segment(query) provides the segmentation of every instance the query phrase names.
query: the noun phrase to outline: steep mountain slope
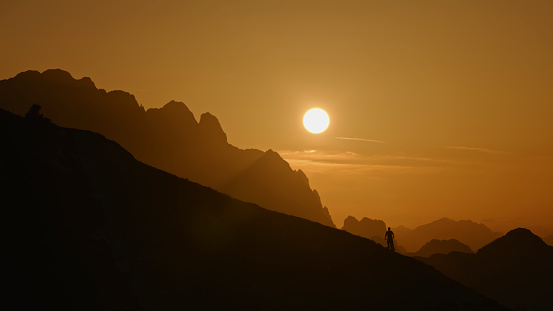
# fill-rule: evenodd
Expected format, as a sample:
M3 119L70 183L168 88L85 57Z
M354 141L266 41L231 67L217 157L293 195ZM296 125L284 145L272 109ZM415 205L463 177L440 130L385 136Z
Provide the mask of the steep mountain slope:
M447 254L453 252L458 252L467 253L471 254L474 253L470 248L470 247L454 239L446 240L441 240L433 239L421 247L421 249L412 255L423 257L429 257L434 254Z
M509 232L504 236L494 241L481 249L475 254L458 253L454 252L446 255L440 254L432 255L429 259L420 258L424 262L430 264L446 275L511 308L518 310L553 310L553 247L547 245L537 236L527 229L519 228Z
M2 201L3 283L9 285L4 289L2 305L6 309L143 310L174 310L181 309L204 310L365 310L370 307L384 310L504 310L496 303L445 277L432 268L413 259L390 252L370 241L311 221L267 210L250 203L242 202L208 188L143 164L114 142L92 132L57 127L38 117L22 118L0 109L0 141L4 150L0 154L0 197Z
M42 105L44 114L54 122L62 126L94 131L118 142L138 159L150 165L224 192L234 197L262 205L266 208L302 217L334 227L327 208L323 208L318 194L310 188L304 173L292 170L286 161L272 151L264 152L252 149L242 150L227 143L227 138L216 117L205 112L198 123L193 114L184 103L172 101L161 108L144 110L131 94L121 91L107 92L96 87L90 78L75 79L67 72L60 70L47 70L42 73L31 71L21 73L13 78L0 81L0 107L19 115L26 113L32 104ZM249 192L255 188L255 197Z
M457 221L447 218L443 218L430 223L419 226L412 230L402 226L392 229L397 236L401 238L402 245L409 251L414 252L420 249L424 244L433 239L446 240L455 239L467 245L472 249L476 250L489 243L501 236L501 233L493 232L483 224L476 223L470 220L463 220Z

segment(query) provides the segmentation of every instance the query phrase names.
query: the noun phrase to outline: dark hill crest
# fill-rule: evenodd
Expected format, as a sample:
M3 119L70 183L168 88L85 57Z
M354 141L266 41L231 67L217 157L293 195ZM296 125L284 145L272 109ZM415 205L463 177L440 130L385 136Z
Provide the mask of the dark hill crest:
M185 309L208 310L338 310L363 310L369 306L384 310L505 310L494 302L445 277L430 267L413 259L390 252L370 241L311 221L264 209L256 205L237 200L211 189L141 163L118 144L94 132L59 127L51 123L27 120L0 109L0 140L5 148L0 154L0 194L3 209L3 264L8 267L2 277L6 284L2 304L6 309L166 310Z
M453 252L446 255L440 254L431 255L429 259L419 258L420 260L433 266L445 275L450 277L472 288L510 308L525 310L553 310L553 264L553 247L549 246L529 230L521 227L510 231L505 235L493 241L479 250L476 254Z

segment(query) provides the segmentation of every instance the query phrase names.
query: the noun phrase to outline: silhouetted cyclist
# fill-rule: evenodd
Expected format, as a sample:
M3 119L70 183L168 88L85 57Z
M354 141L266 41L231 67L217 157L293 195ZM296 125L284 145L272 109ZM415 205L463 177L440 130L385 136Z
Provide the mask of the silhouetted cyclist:
M394 233L392 232L390 227L388 227L388 230L385 235L385 238L387 242L387 246L389 250L395 251L394 243L393 241L394 237Z

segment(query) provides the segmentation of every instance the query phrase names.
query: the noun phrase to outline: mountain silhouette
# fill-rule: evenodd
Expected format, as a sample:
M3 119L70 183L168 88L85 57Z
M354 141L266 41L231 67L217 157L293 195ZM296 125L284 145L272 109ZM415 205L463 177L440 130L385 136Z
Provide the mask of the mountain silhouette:
M200 309L205 310L337 310L363 310L374 307L383 310L504 310L502 306L441 274L433 268L414 259L391 252L369 240L301 218L267 210L251 203L243 202L209 188L141 163L118 144L94 132L59 127L49 122L40 122L40 118L23 118L0 109L0 139L3 148L0 154L0 197L2 201L3 275L4 288L2 306L7 309L150 310Z
M498 238L503 234L491 231L488 227L483 224L476 223L470 220L463 220L457 221L447 218L442 218L431 223L419 226L414 229L409 229L403 226L400 226L392 229L396 235L401 237L401 243L408 251L413 252L420 249L424 244L433 239L444 240L455 239L468 246L472 249L476 250Z
M455 239L443 240L432 239L432 240L422 246L420 250L411 255L416 256L425 257L429 257L434 254L447 254L453 252L474 253L470 248L470 247L462 243Z
M519 310L553 310L553 247L549 246L528 229L519 228L513 230L479 250L476 254L471 254L455 252L447 254L436 254L426 258L419 258L420 260L433 266L444 274L472 288L512 309Z
M385 222L381 220L375 219L374 220L366 217L362 218L359 222L354 216L348 216L344 221L342 229L353 234L361 236L368 238L375 236L380 237L380 236L384 237L384 235L387 230Z
M138 104L134 96L126 92L98 90L90 78L75 79L66 71L55 69L42 72L32 71L22 72L13 78L0 81L0 107L23 117L33 103L41 105L45 115L61 126L94 131L117 142L144 163L224 192L236 198L259 204L269 209L301 217L335 227L327 208L322 206L318 193L310 188L307 178L303 172L292 170L288 163L271 150L264 152L252 149L242 150L228 143L226 135L216 117L208 113L201 114L199 123L184 103L172 101L161 108L146 109Z
M387 247L387 243L384 238L387 228L385 222L381 220L373 219L375 220L366 217L362 218L359 222L354 216L348 216L344 221L343 230L358 236L364 237L373 241L383 246L383 247ZM394 241L396 251L403 254L407 253L404 247L403 247L397 243L397 237Z

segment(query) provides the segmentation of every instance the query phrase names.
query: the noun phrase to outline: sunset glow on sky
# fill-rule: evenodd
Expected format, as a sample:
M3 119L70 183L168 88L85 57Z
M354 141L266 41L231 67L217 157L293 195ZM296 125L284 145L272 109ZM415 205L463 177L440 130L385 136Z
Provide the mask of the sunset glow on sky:
M7 79L23 71L59 68L71 72L75 78L91 77L98 87L109 90L120 89L132 93L143 107L160 107L172 100L183 101L197 117L206 111L218 117L230 143L240 148L274 149L296 169L303 169L339 228L347 216L383 219L388 225L413 227L443 217L474 220L500 231L523 225L538 234L553 234L553 17L553 2L548 0L524 1L442 1L434 0L412 1L321 0L315 1L252 0L240 1L34 1L1 1L0 6L0 79ZM316 103L322 103L332 122L326 131L313 136L299 120Z

